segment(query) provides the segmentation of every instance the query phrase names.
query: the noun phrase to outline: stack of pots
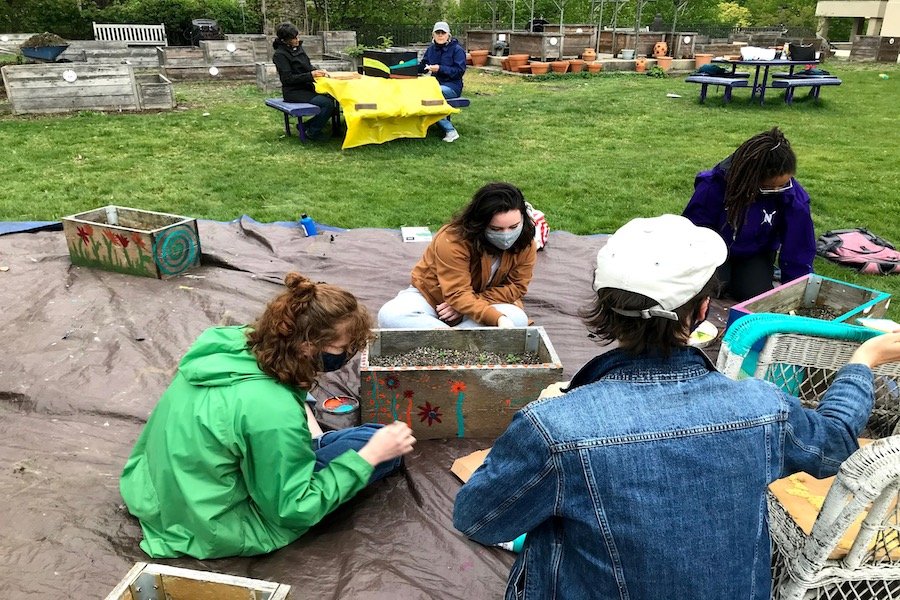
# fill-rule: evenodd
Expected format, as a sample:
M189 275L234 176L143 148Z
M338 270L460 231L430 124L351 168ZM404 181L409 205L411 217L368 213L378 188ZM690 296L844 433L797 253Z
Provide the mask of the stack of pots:
M472 60L473 66L477 67L486 65L487 63L489 51L487 50L471 50L470 53Z
M530 56L527 54L510 54L507 58L509 70L515 72L520 69L518 68L528 64Z
M593 62L596 58L596 51L592 48L585 48L582 54L582 59L588 63Z

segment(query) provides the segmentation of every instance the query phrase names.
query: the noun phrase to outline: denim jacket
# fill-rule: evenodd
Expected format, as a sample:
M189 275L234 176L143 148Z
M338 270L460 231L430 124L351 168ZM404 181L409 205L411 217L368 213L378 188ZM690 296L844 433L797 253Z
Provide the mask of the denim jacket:
M597 357L580 370L565 396L533 402L517 413L506 432L498 439L485 462L457 494L453 524L467 536L486 545L510 540L527 531L526 542L512 569L507 586L506 599L674 599L679 600L768 599L770 595L770 547L765 496L768 483L801 470L820 478L835 474L842 461L858 448L857 437L867 419L873 403L873 375L866 366L855 364L842 367L817 410L804 409L797 399L760 380L733 381L718 373L700 351L682 347L667 359L656 356L631 357L619 349Z

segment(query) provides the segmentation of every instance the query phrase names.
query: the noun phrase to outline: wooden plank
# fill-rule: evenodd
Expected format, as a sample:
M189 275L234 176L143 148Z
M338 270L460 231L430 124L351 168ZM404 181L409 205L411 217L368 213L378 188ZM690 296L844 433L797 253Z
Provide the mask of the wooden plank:
M816 306L827 306L834 309L842 314L854 309L872 299L875 296L867 290L849 286L845 284L827 279L823 279L820 290L815 302Z
M129 111L138 109L133 95L113 97L102 97L71 98L67 103L56 99L31 101L26 105L20 104L15 114L67 112L81 110L100 110Z
M767 295L754 302L744 304L745 308L754 313L772 312L782 314L788 314L790 310L794 310L800 307L807 284L807 280L802 280L779 291Z
M74 87L58 87L54 86L30 88L15 88L7 90L8 94L13 94L20 100L31 102L43 100L64 100L76 97L82 98L125 97L134 94L129 80L123 84Z

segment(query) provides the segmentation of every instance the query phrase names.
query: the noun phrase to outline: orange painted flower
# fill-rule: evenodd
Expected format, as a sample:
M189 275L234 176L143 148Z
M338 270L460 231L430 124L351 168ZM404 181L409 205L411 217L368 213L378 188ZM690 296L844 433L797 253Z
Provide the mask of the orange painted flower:
M117 240L116 239L116 235L113 231L108 229L104 229L102 232L103 236L107 238L107 240L108 240L114 244L116 244Z
M456 393L464 392L466 389L466 384L462 381L452 381L450 388L451 392Z
M142 250L147 251L148 249L143 239L140 235L136 233L132 233L130 237L131 241Z
M84 244L87 245L89 244L89 240L93 233L92 227L89 225L85 225L82 227L77 227L77 234Z
M129 240L126 236L119 234L114 234L115 238L115 243L126 249L129 244Z

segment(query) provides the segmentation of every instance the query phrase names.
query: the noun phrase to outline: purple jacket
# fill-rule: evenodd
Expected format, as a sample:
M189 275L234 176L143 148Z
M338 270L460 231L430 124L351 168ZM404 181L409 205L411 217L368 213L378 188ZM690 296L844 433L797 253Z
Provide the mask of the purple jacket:
M779 264L781 271L781 281L785 283L812 272L816 248L814 229L810 211L810 199L807 193L796 180L792 178L793 188L785 192L774 194L758 194L756 200L749 208L743 224L736 235L727 221L724 206L727 169L731 159L727 159L710 170L701 172L696 176L694 194L682 214L695 224L712 229L721 235L729 249L729 256L744 257L764 252L779 251Z

